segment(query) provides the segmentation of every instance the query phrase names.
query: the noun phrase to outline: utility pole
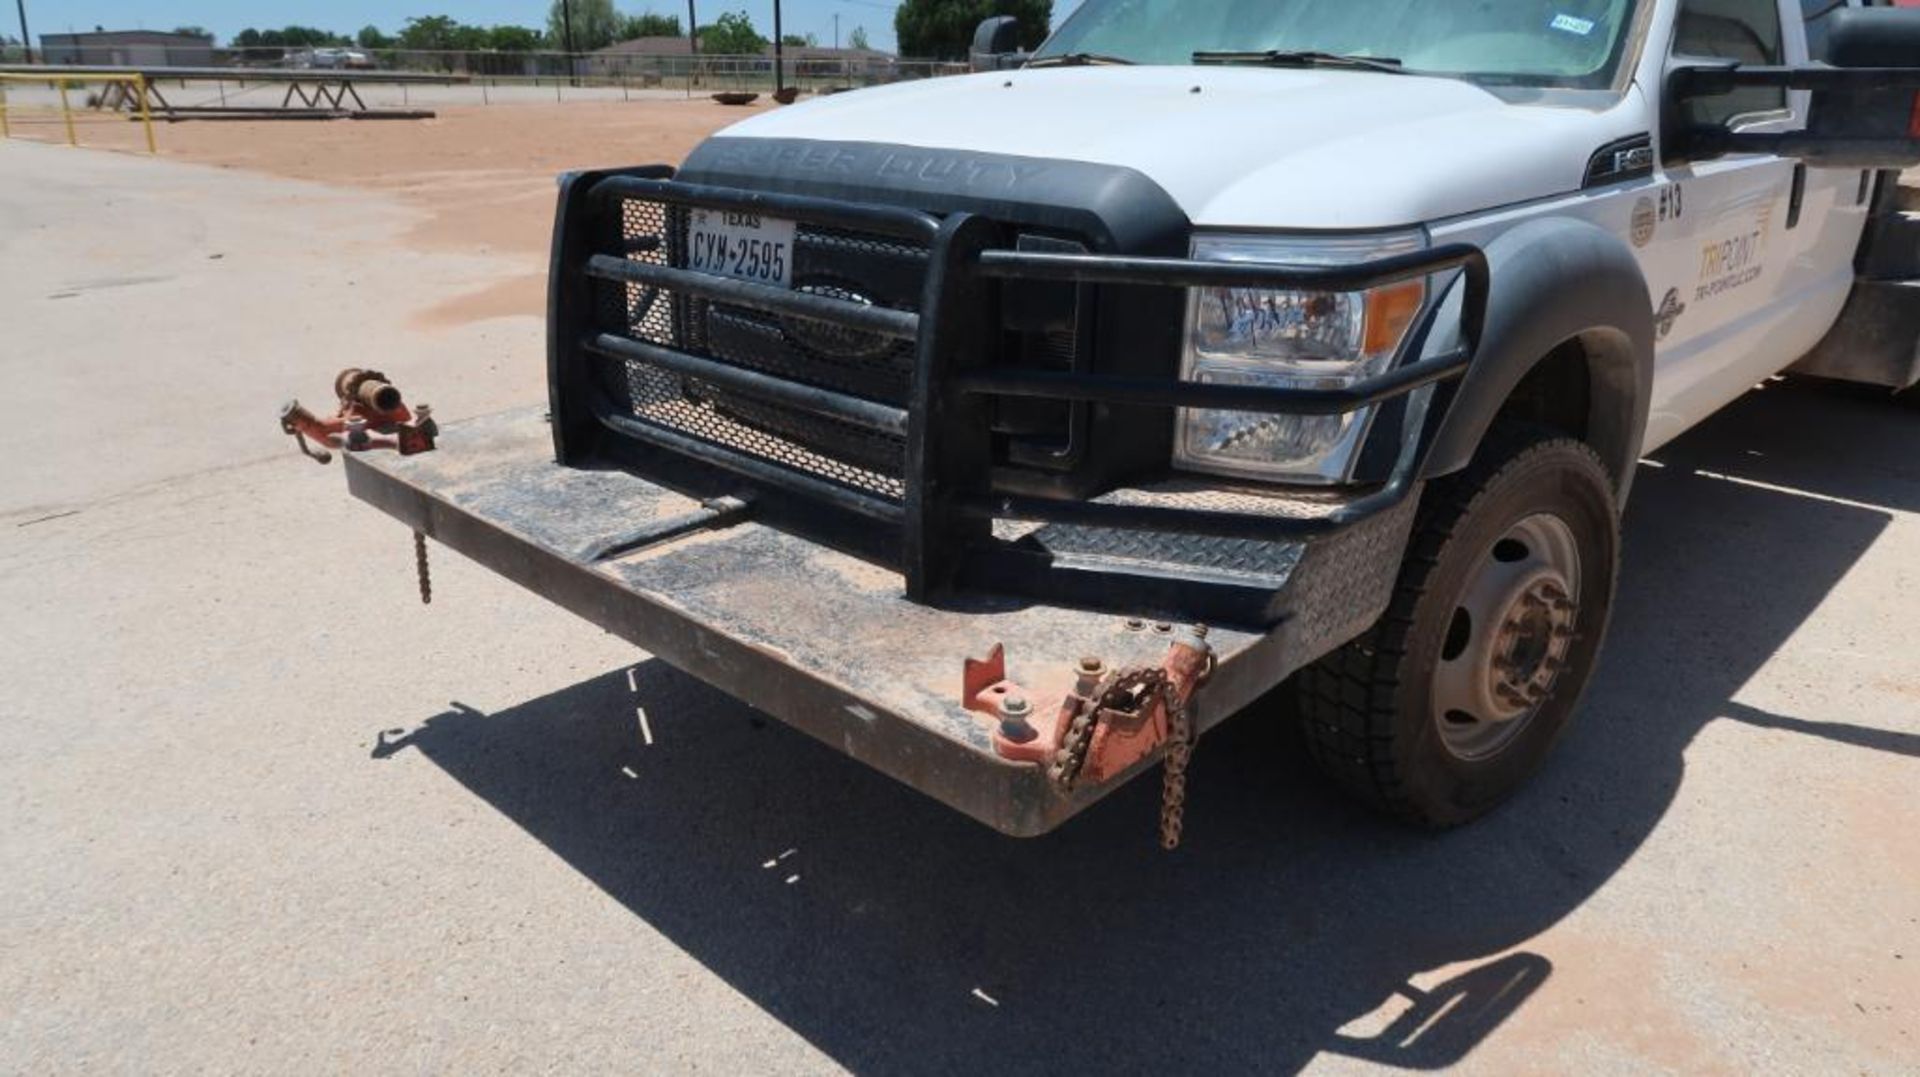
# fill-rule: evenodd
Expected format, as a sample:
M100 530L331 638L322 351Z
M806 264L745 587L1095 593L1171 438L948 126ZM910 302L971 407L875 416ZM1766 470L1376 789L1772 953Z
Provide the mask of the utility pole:
M781 0L774 0L774 26L775 32L774 47L775 69L775 82L776 94L784 89L783 72L783 51L784 45L782 29L782 15Z
M687 64L687 85L699 84L697 74L701 68L701 19L693 11L693 0L687 0L687 56L692 59Z
M25 61L29 64L33 63L33 51L24 4L24 0L17 0L17 7L21 31L22 44L25 51Z
M840 32L839 28L840 20L839 12L835 12L833 16L834 22L834 47L837 52L840 46Z

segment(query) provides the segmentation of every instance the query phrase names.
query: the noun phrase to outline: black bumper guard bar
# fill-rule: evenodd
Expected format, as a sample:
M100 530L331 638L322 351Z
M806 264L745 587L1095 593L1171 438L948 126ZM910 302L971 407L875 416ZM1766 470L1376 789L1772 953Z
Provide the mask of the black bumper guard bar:
M1346 414L1460 378L1471 364L1485 321L1490 276L1483 251L1459 243L1352 265L1316 266L1202 262L1188 259L1034 253L1010 250L1001 225L964 212L942 218L906 209L674 182L668 169L650 169L638 174L576 176L563 192L551 311L555 439L560 462L570 463L569 435L585 417L620 434L793 494L902 527L901 564L910 598L926 600L946 588L971 548L990 541L992 521L1001 519L1268 541L1306 541L1343 531L1399 506L1417 488L1429 447L1451 395L1405 410L1400 446L1387 482L1321 516L1294 518L996 494L987 486L992 464L985 402L996 396L1265 413ZM1449 289L1435 288L1387 372L1338 390L1233 386L1000 367L994 363L996 279L1188 288L1218 286L1331 293L1360 291L1458 270L1463 284L1460 347L1419 361ZM620 238L621 202L629 198L675 207L758 213L817 227L874 233L928 246L931 255L919 312L888 309L632 259L625 252L658 250L667 237ZM917 351L910 400L903 408L772 376L610 332L592 324L592 304L562 293L590 279L632 284L911 342ZM579 366L581 353L645 364L736 390L797 411L905 439L904 500L891 500L647 422L621 409Z

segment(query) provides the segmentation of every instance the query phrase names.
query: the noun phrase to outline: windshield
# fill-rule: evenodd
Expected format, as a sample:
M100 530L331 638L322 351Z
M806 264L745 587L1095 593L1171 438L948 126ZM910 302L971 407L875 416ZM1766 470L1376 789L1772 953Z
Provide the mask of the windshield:
M1189 64L1195 53L1267 51L1312 52L1399 60L1408 71L1548 86L1598 88L1611 85L1628 37L1637 0L1087 0L1038 52L1036 59L1086 53L1144 64Z

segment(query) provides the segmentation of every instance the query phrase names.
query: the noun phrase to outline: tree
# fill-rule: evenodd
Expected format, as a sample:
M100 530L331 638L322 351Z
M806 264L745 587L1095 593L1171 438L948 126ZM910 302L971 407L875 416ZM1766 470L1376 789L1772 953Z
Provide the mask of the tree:
M710 55L733 56L760 55L769 42L756 31L750 18L744 11L722 14L715 23L698 31L702 53Z
M350 44L349 40L342 35L316 28L293 25L285 28L281 31L285 44L290 47L305 48L341 46Z
M789 47L812 47L817 45L817 37L814 33L796 34L789 34L782 35L782 45Z
M540 31L516 25L496 25L485 31L485 41L481 47L502 52L528 52L540 50L546 41Z
M204 28L196 25L178 26L172 32L178 35L211 39L215 36Z
M871 48L866 30L863 25L854 27L848 39L848 47L857 50L867 50Z
M453 25L449 40L451 50L463 52L479 52L492 48L492 31L481 26L460 24L456 21Z
M661 15L649 11L626 19L620 35L620 40L631 40L648 37L682 37L685 31L678 15Z
M567 26L571 24L571 48L578 52L593 51L613 44L625 29L627 22L615 9L612 0L553 0L549 13L548 30L550 39L562 49L568 48Z
M1047 37L1051 23L1052 0L904 0L895 12L895 26L900 54L907 57L937 59L965 59L979 23L990 16L1011 15L1018 19L1018 39L1022 48L1032 49Z
M240 48L293 48L298 49L343 46L351 44L350 40L344 36L316 28L293 25L278 29L260 30L248 28L235 35L231 45Z
M420 51L451 51L457 49L460 25L449 16L436 15L432 16L418 16L409 18L398 35L398 44L404 49Z
M397 42L374 25L369 25L362 28L356 36L356 42L362 49L377 50L392 49L396 47Z

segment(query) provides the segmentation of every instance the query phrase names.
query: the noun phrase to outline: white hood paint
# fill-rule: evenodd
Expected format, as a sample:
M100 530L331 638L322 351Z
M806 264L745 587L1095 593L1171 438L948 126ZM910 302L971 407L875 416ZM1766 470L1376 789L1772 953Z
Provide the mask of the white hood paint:
M728 138L781 138L880 143L1081 161L1134 168L1163 186L1198 226L1346 230L1411 226L1580 189L1591 154L1605 143L1649 130L1644 105L1637 91L1606 111L1507 103L1478 87L1458 80L1349 71L1206 67L1088 67L994 73L909 82L828 97L756 116L720 133Z

